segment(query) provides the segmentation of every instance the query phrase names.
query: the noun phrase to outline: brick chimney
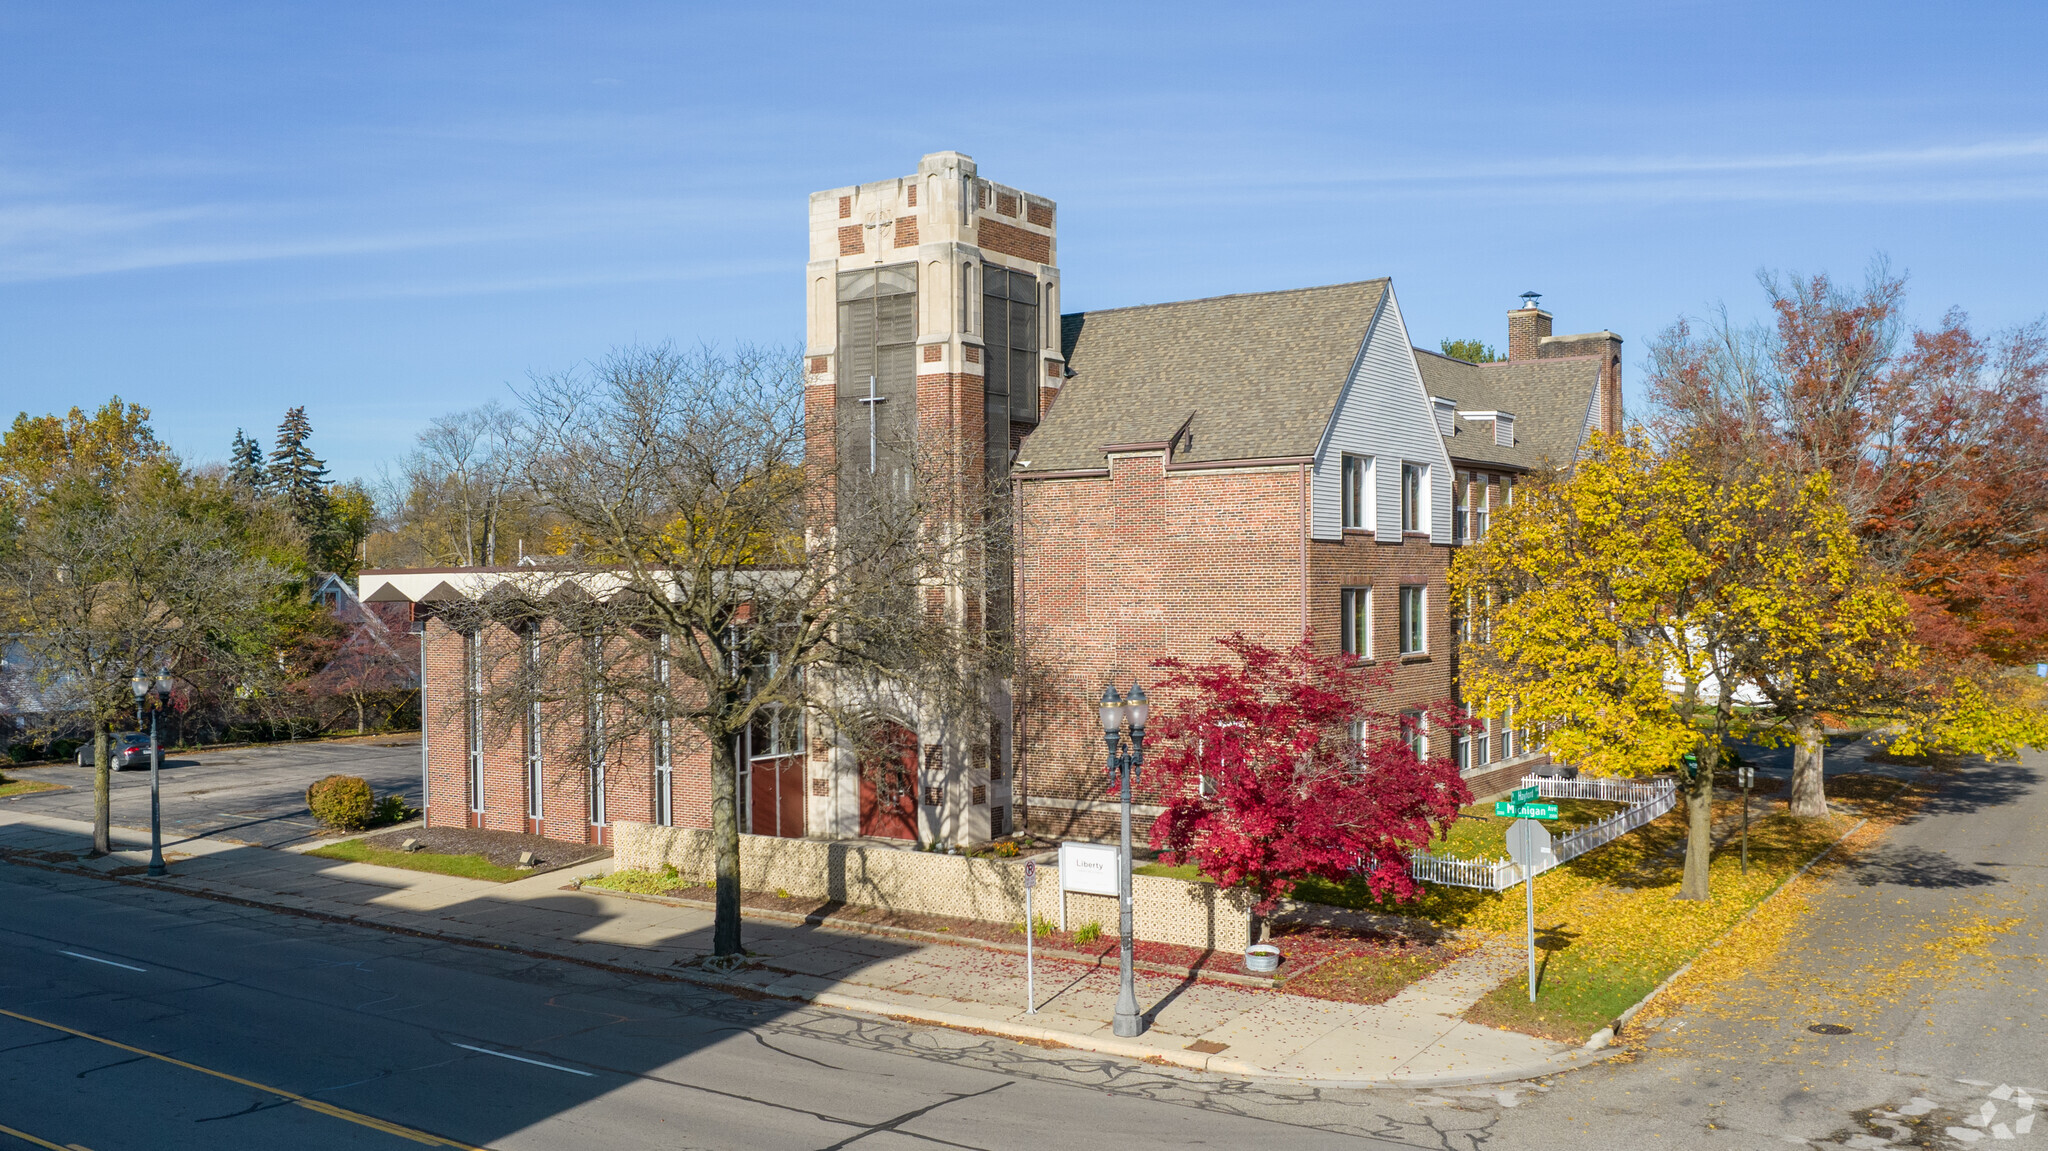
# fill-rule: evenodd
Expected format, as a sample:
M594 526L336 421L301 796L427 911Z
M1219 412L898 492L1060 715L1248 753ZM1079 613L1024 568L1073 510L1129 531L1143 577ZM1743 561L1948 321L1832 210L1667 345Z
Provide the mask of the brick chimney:
M1552 334L1553 315L1535 306L1533 300L1526 306L1508 312L1508 358L1513 361L1538 359L1541 341Z

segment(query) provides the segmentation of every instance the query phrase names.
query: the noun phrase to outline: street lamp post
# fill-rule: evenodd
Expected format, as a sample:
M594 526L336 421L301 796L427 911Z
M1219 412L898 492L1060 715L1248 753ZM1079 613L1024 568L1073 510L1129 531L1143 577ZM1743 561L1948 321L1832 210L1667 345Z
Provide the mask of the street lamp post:
M167 874L161 848L160 803L160 772L161 752L158 734L158 707L152 706L150 711L151 856L147 873L151 877L160 877ZM171 682L167 668L158 672L153 678L139 673L131 678L131 690L136 701L139 727L145 698L154 689L160 695L169 690Z
M1131 810L1133 787L1143 761L1144 733L1150 707L1142 686L1134 684L1127 698L1119 696L1113 685L1105 688L1100 707L1100 718L1105 735L1108 769L1112 778L1120 784L1121 804L1119 877L1120 935L1119 990L1112 1033L1119 1037L1136 1037L1145 1030L1135 995L1133 965L1134 919L1133 915ZM1127 723L1129 728L1128 744L1121 731Z

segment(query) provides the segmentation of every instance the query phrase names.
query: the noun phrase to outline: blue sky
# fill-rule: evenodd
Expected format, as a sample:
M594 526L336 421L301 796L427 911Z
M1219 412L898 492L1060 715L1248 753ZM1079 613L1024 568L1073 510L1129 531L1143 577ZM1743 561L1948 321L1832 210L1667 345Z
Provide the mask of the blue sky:
M1738 316L1757 311L1759 267L1858 275L1879 251L1911 275L1918 319L1960 305L1990 329L2041 316L2048 269L2048 6L1733 3L1216 5L112 4L0 3L0 415L95 404L114 392L152 407L163 435L191 460L221 459L237 426L269 438L285 406L305 403L336 476L374 475L432 415L505 396L506 385L631 343L798 339L807 192L911 172L920 154L951 147L976 156L984 175L1058 200L1065 304L1077 310L1392 275L1418 343L1471 334L1500 344L1517 293L1538 289L1564 332L1610 327L1625 335L1632 401L1648 339L1674 319L1725 301Z

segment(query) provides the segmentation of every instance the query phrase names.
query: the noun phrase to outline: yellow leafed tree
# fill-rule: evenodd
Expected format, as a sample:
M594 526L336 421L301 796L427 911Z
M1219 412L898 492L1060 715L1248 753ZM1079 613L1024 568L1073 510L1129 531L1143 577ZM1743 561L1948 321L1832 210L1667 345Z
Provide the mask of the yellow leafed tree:
M1597 775L1639 776L1677 770L1689 828L1681 898L1707 899L1713 778L1727 737L1738 729L1735 691L1769 667L1788 698L1819 693L1913 658L1903 639L1907 613L1896 592L1872 578L1825 483L1800 485L1768 472L1730 479L1697 466L1682 455L1660 456L1638 446L1607 440L1565 478L1523 486L1483 540L1460 551L1453 566L1452 589L1463 602L1493 604L1462 664L1465 699L1539 732L1553 756ZM1686 753L1696 754L1696 769L1683 766Z

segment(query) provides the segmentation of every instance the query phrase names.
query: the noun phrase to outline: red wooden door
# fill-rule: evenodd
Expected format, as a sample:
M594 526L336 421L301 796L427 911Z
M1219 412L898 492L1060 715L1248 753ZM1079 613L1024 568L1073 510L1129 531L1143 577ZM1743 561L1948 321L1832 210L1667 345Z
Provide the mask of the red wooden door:
M860 767L860 833L865 836L913 840L917 838L916 803L916 784L918 773L918 742L915 734L900 724L888 724L879 742L880 750Z
M804 834L804 806L802 791L802 760L800 756L782 756L751 761L749 779L750 801L749 831L753 834L796 838Z

